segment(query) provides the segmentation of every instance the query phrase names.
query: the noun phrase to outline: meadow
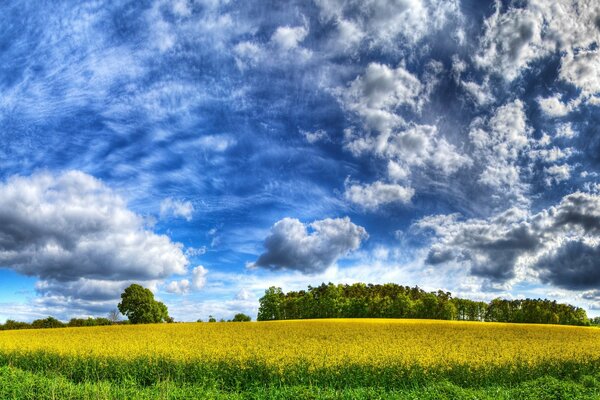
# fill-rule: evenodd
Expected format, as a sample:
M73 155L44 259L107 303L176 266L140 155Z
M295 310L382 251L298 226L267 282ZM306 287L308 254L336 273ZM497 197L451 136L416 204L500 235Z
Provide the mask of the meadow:
M0 332L0 397L5 398L398 398L600 398L600 329L589 327L424 320L361 319L334 319L240 323L191 323L109 326Z

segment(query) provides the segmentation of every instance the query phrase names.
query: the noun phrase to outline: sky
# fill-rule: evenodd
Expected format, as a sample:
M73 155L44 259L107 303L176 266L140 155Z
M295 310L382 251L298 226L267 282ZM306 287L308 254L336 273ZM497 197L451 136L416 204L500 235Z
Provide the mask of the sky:
M123 289L133 282L149 287L178 321L229 317L240 311L255 317L259 298L270 285L293 291L324 283L399 283L482 301L497 298L547 298L582 306L591 317L600 313L600 5L596 0L516 1L444 0L306 0L300 1L154 0L146 1L1 2L0 7L0 320L103 316L116 307Z

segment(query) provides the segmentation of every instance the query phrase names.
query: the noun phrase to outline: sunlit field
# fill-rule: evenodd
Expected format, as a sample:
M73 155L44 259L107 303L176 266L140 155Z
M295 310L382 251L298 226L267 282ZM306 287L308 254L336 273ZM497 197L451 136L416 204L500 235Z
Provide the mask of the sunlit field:
M126 390L139 389L140 395L174 396L184 387L194 387L194 393L218 393L223 396L236 396L242 393L262 393L266 390L284 391L299 387L317 388L331 392L334 397L351 390L368 397L383 390L391 394L417 390L442 383L485 391L490 385L511 386L537 379L562 379L578 381L584 377L593 384L589 389L595 393L600 361L600 329L585 327L420 320L369 319L365 320L317 320L246 323L195 323L10 331L0 332L0 364L31 374L60 378L68 385L107 385ZM156 387L162 388L159 395Z

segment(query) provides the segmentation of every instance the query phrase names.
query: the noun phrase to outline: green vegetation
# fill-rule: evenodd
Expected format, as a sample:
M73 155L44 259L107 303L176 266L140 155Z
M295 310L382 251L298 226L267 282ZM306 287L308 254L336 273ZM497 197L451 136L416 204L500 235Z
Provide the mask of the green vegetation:
M452 297L451 293L442 291L427 292L417 287L412 288L391 283L380 285L358 283L350 285L323 284L317 287L309 286L307 291L291 291L285 294L279 287L270 287L259 301L260 305L257 318L259 321L272 320L330 318L409 318L524 323L575 325L591 325L584 309L567 304L560 304L555 301L536 299L514 300L495 299L488 303Z
M165 374L172 371L164 370L157 380L153 375L158 369L168 367L155 360L141 360L129 366L114 365L115 371L117 367L136 368L137 372L127 369L121 372L117 379L109 379L104 375L94 375L99 371L100 363L71 364L74 360L67 360L67 365L79 368L79 374L56 368L61 360L38 358L37 362L57 362L53 368L44 368L39 364L33 363L22 365L27 359L22 359L14 366L8 366L6 358L2 358L0 369L0 398L5 399L181 399L410 399L567 399L600 399L600 371L589 367L578 371L575 365L570 369L554 372L567 374L559 378L546 375L536 377L536 373L526 372L515 380L494 379L494 375L482 380L464 381L467 376L457 375L451 378L423 379L416 374L413 380L405 376L395 377L392 370L366 385L348 382L352 375L329 376L325 374L309 377L292 376L292 380L267 382L268 376L256 366L249 370L226 368L222 377L216 368L195 369L189 374L198 374L197 379L181 381L181 376ZM368 376L359 382L369 382ZM384 385L377 384L382 377ZM327 379L321 381L314 378Z
M46 317L48 318L35 320L32 323L22 322L11 320L7 320L5 324L0 324L0 331L5 330L30 329L37 329L60 328L69 327L96 326L111 325L117 323L122 324L126 322L113 322L107 318L89 318L85 319L77 318L73 318L66 324L52 317Z
M238 313L233 317L232 322L249 322L251 321L251 317L247 315L242 313Z
M168 316L168 310L164 303L156 301L152 292L148 289L137 284L133 284L125 289L121 296L121 301L118 305L119 312L128 317L129 321L133 324L148 323L170 322L174 321Z

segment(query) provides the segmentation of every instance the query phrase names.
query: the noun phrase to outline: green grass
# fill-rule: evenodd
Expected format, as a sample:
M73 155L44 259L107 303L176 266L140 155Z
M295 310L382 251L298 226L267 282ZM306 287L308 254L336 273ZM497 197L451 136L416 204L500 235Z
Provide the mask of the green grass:
M463 388L447 381L434 382L420 387L397 390L387 390L373 387L340 389L317 386L298 385L279 387L259 387L239 392L231 392L165 381L145 387L105 381L76 383L62 376L28 372L13 367L5 366L0 368L0 398L17 400L26 399L36 400L53 399L228 399L394 399L434 400L455 399L501 399L530 400L571 399L600 399L600 375L586 375L577 380L562 380L552 377L545 377L523 382L517 385L493 386L478 388Z
M340 367L309 370L308 365L297 364L280 371L260 363L237 365L230 362L213 363L197 361L186 363L162 358L142 358L135 360L66 356L43 352L26 353L0 353L0 399L271 399L512 399L600 399L600 361L549 363L534 367L514 363L508 366L473 369L465 365L456 365L449 369L427 370L414 366L390 365L382 367L351 365Z
M162 358L142 358L131 360L116 358L103 358L66 356L38 351L29 353L0 353L0 366L10 366L36 374L61 376L75 383L98 382L102 381L145 387L164 382L232 392L252 390L258 387L314 386L338 389L375 387L387 390L404 390L428 385L432 382L446 381L465 388L488 387L492 385L512 385L549 376L559 379L576 381L585 376L600 374L600 360L551 362L534 367L514 361L511 365L479 368L458 364L446 369L424 369L419 366L394 365L376 366L348 364L342 367L327 367L311 369L308 363L292 365L280 370L261 362L238 364L231 362L207 362L197 361L183 362Z

